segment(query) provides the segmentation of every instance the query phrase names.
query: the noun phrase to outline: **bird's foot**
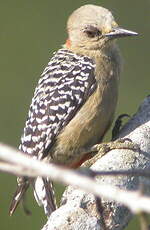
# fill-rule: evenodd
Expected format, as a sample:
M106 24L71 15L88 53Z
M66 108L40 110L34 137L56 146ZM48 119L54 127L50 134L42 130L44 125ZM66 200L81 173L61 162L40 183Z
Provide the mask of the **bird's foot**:
M134 144L129 138L122 138L120 139L115 140L117 141L112 141L107 143L103 143L94 145L91 149L91 152L95 153L97 155L92 154L95 155L90 159L85 162L82 166L86 167L90 167L93 164L99 159L110 151L116 149L128 149L134 151L140 150L139 149L138 145Z
M114 126L112 130L112 140L111 138L112 141L116 139L117 137L118 136L123 124L123 119L125 118L129 118L131 117L127 114L122 114L120 115L119 115L115 122Z

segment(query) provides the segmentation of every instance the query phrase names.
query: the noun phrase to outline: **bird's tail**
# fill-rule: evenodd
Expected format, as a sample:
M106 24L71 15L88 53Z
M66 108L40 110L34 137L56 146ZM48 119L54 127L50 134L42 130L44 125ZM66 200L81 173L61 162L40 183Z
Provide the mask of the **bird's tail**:
M18 177L17 179L18 185L17 189L13 196L13 198L10 205L9 211L9 215L12 216L21 200L24 196L26 191L27 190L29 186L29 182L26 178L22 177Z
M54 191L52 182L47 178L45 179L46 178L37 177L34 184L34 195L36 200L39 205L39 206L43 206L45 214L48 218L50 216L52 212L56 210L56 203Z

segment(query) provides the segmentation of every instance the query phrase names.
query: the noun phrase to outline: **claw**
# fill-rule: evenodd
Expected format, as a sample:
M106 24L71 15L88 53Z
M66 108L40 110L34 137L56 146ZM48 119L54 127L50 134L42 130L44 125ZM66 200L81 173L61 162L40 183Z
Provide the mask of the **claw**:
M112 130L112 140L116 140L115 139L119 133L120 130L122 126L122 119L126 117L130 118L130 115L126 114L121 114L121 116L120 114L115 122L115 124Z

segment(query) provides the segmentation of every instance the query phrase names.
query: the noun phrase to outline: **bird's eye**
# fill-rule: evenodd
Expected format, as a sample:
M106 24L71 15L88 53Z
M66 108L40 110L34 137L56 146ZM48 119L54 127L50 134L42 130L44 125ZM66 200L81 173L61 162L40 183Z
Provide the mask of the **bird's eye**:
M84 33L86 33L88 37L93 38L101 35L101 31L97 28L93 26L89 25L84 28Z

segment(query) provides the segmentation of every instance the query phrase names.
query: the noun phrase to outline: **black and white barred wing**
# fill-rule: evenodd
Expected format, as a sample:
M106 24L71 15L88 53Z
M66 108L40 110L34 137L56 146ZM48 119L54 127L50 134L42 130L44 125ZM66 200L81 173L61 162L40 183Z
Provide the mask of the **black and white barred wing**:
M65 127L74 116L87 99L93 92L96 86L96 82L94 74L95 70L95 65L90 58L76 55L69 51L64 49L61 49L55 54L48 64L42 75L37 87L33 98L28 117L21 142L20 149L24 152L35 156L40 159L46 157L51 147L55 141L55 139L59 134L61 130ZM52 189L52 185L48 179L36 178L34 185L34 191L35 197L39 205L44 207L45 214L48 216L55 210L54 194Z
M56 137L59 133L69 122L91 94L92 94L95 89L96 85L95 74L94 76L95 69L95 65L91 59L85 56L80 56L73 53L65 49L60 49L53 57L48 64L43 73L39 81L33 98L28 117L22 138L20 148L24 152L36 156L41 159L45 157L48 153L48 151L54 143Z

